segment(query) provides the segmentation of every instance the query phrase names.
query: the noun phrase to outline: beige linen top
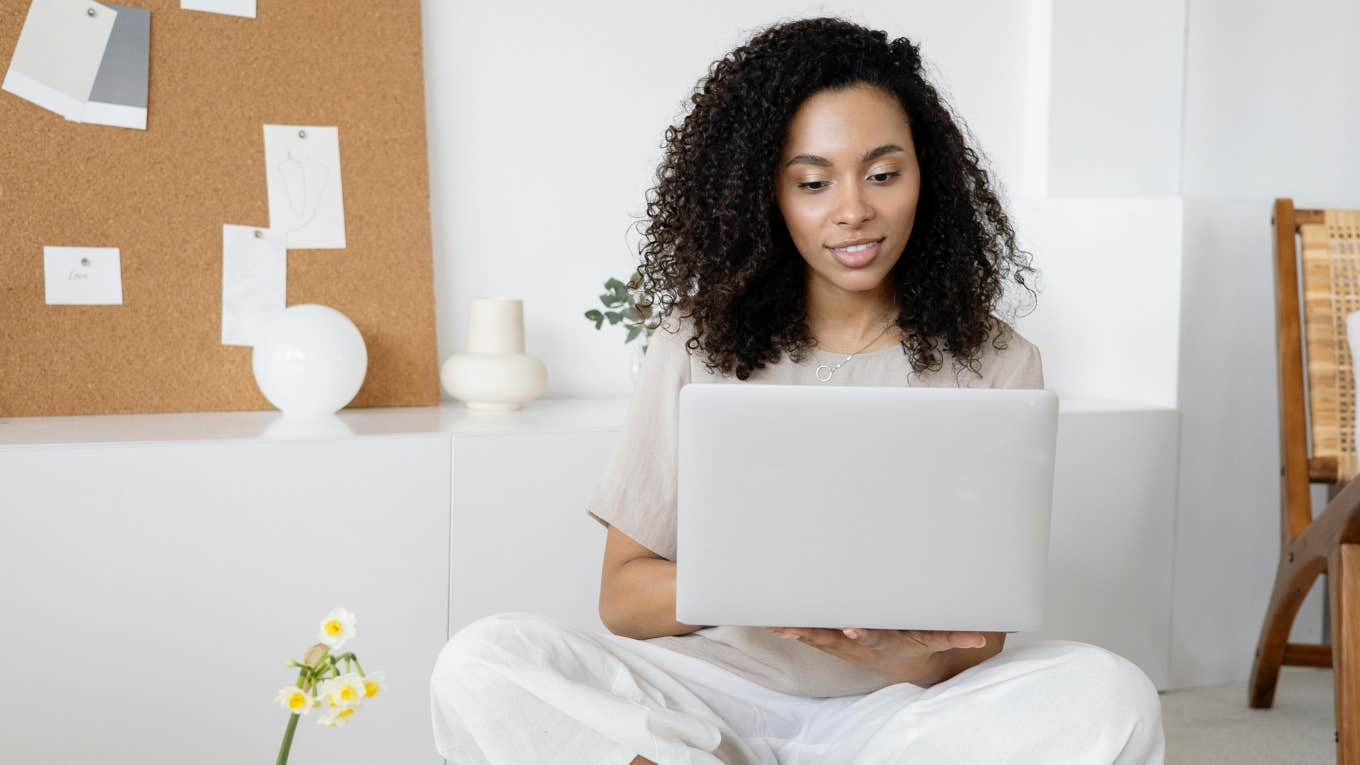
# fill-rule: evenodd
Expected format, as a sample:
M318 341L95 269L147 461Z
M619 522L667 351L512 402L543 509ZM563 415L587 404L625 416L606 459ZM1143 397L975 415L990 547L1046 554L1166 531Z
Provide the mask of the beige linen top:
M676 560L678 394L684 384L741 383L735 376L710 371L697 351L692 354L685 345L693 330L689 319L671 318L651 338L612 458L587 502L587 514L606 526L611 525L665 559ZM871 692L891 684L871 671L800 642L776 637L763 627L713 626L686 635L651 638L652 642L723 667L764 686L785 693L814 697L845 696ZM1008 347L998 352L989 340L983 344L979 375L966 367L956 373L954 355L942 350L943 363L937 372L914 373L900 345L857 355L836 371L830 383L820 383L814 372L819 363L836 363L847 356L813 347L801 363L793 363L786 353L778 363L754 371L745 382L775 384L897 386L909 384L914 387L1043 388L1040 350L1002 321Z

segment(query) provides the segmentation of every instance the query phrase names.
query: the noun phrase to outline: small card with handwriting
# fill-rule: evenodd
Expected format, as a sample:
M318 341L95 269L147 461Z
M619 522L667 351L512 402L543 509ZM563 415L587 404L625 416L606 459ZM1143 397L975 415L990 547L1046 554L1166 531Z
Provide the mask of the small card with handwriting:
M49 305L123 305L121 275L120 250L115 248L66 247L48 246L44 248L45 302Z

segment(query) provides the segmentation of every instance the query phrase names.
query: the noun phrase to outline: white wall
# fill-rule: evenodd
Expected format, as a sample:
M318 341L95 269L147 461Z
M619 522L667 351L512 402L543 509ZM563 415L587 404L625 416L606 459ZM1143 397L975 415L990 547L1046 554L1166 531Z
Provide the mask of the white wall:
M1016 322L1018 330L1044 353L1045 386L1062 394L1086 396L1170 408L1177 405L1177 371L1180 324L1181 202L1177 197L1118 199L1094 198L1016 200L1010 208L1022 247L1033 253L1033 264L1040 272L1040 295L1034 312Z
M1179 195L1185 17L1185 0L1150 0L1138 3L1093 3L1086 0L1054 0L1051 39L1051 85L1048 145L1048 195L1059 197L1171 197Z
M1285 4L1259 0L1195 0L1190 4L1186 89L1184 192L1187 196L1216 196L1264 200L1291 195L1300 206L1360 207L1360 141L1355 140L1360 119L1360 33L1360 4L1346 0L1301 0Z

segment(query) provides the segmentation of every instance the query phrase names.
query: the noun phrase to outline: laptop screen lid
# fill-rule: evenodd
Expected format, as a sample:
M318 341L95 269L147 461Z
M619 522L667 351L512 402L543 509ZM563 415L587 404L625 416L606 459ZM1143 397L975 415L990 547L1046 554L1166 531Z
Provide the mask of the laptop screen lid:
M1004 631L1032 630L1040 626L1047 558L1057 423L1057 395L1047 390L742 384L687 384L679 395L678 435L677 619L686 624Z

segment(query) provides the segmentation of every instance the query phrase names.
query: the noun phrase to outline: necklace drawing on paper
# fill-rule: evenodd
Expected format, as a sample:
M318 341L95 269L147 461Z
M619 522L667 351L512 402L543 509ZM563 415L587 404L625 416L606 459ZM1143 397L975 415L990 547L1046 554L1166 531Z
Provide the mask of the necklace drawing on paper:
M324 163L308 158L298 159L290 148L286 158L277 164L290 211L293 216L293 225L287 229L294 232L310 225L317 216L323 199L328 188L332 169Z

